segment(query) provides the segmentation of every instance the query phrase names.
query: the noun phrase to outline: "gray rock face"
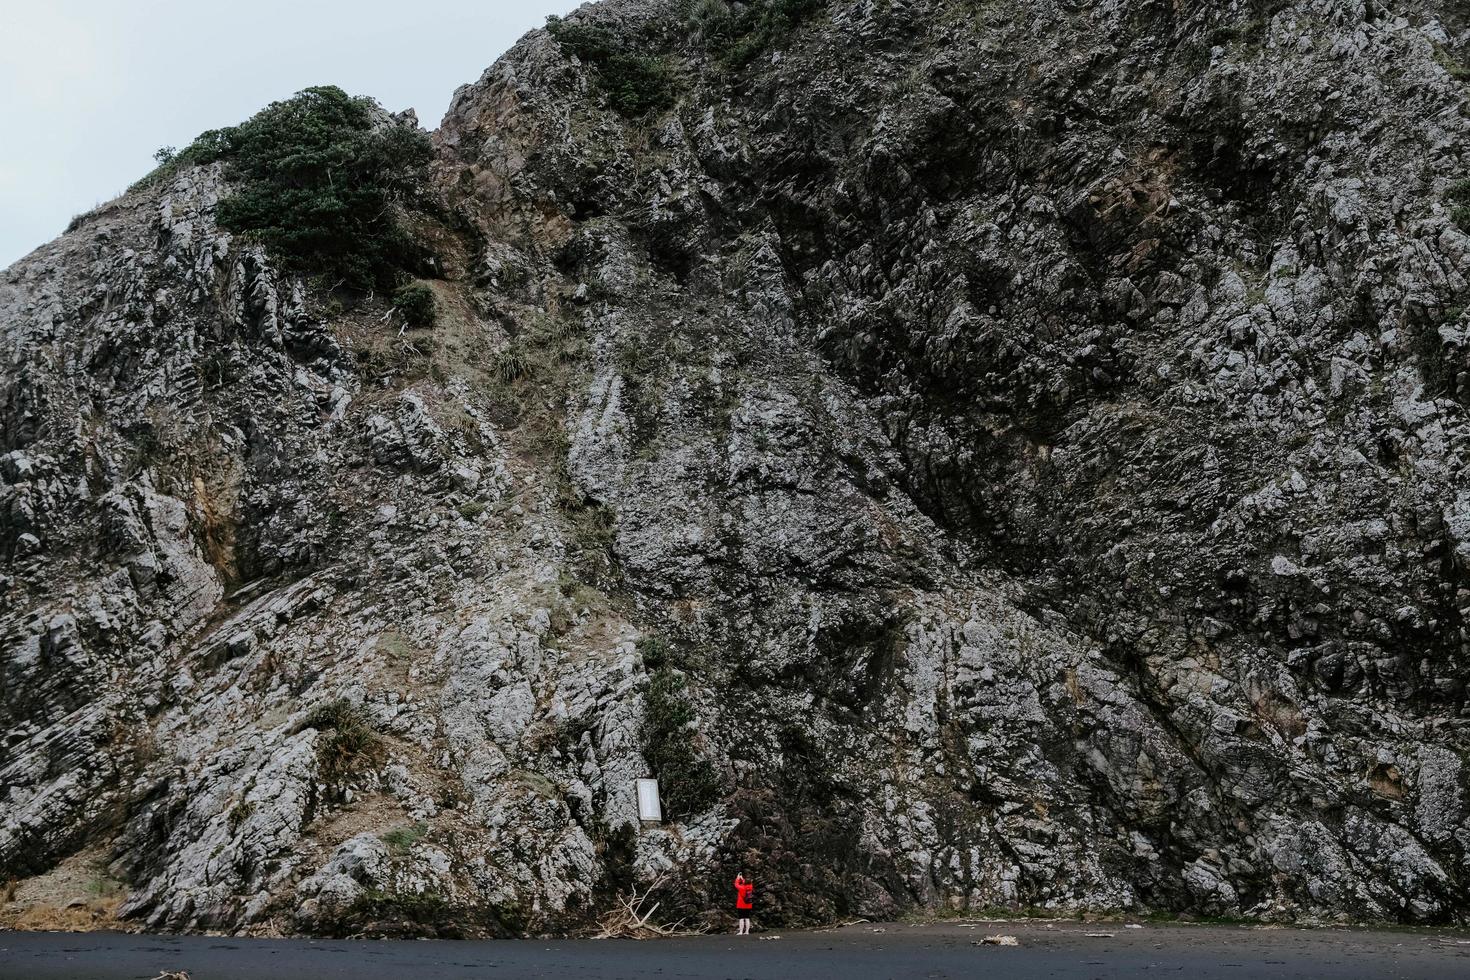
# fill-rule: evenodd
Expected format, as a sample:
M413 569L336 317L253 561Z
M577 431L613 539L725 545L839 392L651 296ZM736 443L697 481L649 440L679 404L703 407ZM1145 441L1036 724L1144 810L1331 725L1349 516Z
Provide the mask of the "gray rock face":
M1164 910L1251 917L1463 921L1470 906L1467 427L1470 235L1456 223L1451 187L1470 175L1470 24L1448 3L1211 4L831 0L736 66L674 0L607 0L573 18L673 65L669 108L632 120L614 112L602 73L537 31L457 96L437 140L433 191L452 215L436 327L407 332L375 298L345 308L213 224L225 174L197 168L108 205L0 276L0 875L39 875L85 845L107 842L129 893L121 914L161 929L516 933L577 928L629 883L659 878L672 918L719 904L737 866L762 882L763 915L793 924L921 906ZM639 829L632 780L658 774L670 822Z

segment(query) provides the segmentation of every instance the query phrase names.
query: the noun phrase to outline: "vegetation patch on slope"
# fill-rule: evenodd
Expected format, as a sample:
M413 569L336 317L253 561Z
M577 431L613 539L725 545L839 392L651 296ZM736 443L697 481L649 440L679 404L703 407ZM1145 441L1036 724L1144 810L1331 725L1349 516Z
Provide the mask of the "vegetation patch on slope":
M690 22L707 47L723 67L733 70L745 66L800 26L803 21L824 7L824 0L759 0L753 3L732 4L724 0L699 0L690 11Z
M257 238L291 268L323 275L332 283L363 289L392 283L411 255L412 245L399 220L399 214L425 184L432 145L424 132L391 119L372 98L348 95L335 85L306 88L287 100L275 102L239 126L205 132L185 149L162 148L155 157L160 166L133 187L149 186L187 166L223 162L235 191L220 202L216 219L224 228Z
M658 777L667 817L673 819L700 812L710 806L719 797L720 787L713 766L696 751L692 742L697 716L689 693L686 674L669 663L671 652L666 641L653 637L640 642L640 650L645 664L654 670L644 697L643 754Z
M565 50L590 67L613 108L625 117L638 118L671 105L675 97L672 69L666 59L635 50L631 39L619 35L600 25L575 22L551 15L547 20L547 30Z
M1452 206L1451 217L1453 221L1463 229L1470 229L1470 178L1458 182L1451 187L1446 197Z
M381 764L386 754L381 738L374 730L362 709L343 699L337 699L313 711L305 723L305 727L316 729L324 736L318 741L317 750L320 776L331 792L338 792L355 774Z

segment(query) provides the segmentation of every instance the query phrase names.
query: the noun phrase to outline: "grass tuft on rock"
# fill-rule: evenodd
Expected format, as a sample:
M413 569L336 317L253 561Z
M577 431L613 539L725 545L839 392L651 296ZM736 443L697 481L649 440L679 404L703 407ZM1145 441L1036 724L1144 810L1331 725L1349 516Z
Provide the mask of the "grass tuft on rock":
M306 721L304 727L318 730L323 736L318 742L317 750L319 774L328 787L339 788L357 774L381 765L385 758L386 751L380 736L374 731L362 709L343 699L338 699L315 709Z
M422 822L418 822L412 825L394 828L381 835L381 840L388 845L395 855L401 856L406 854L421 840L428 834L428 825Z
M227 816L229 828L232 834L237 833L242 825L253 813L256 805L251 801L241 800L232 807Z

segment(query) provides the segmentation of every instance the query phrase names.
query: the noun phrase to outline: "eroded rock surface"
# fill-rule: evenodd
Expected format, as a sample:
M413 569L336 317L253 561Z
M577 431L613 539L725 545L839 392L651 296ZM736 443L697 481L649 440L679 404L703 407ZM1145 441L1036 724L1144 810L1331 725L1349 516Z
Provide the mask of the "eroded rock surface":
M670 65L670 107L630 120L609 104L606 78L546 31L534 32L457 97L437 137L433 189L448 215L437 326L405 331L380 299L344 306L213 225L224 172L200 167L118 200L0 275L0 483L0 874L30 878L99 843L128 891L119 914L154 927L254 931L431 930L499 934L577 929L634 882L658 879L671 917L718 904L737 865L755 874L770 921L808 922L922 906L1156 910L1263 917L1462 921L1470 907L1467 419L1470 243L1452 188L1470 174L1470 23L1454 6L1429 2L1058 3L1047 0L832 0L735 67L675 0L609 0L574 15ZM670 822L640 830L631 783L658 769Z

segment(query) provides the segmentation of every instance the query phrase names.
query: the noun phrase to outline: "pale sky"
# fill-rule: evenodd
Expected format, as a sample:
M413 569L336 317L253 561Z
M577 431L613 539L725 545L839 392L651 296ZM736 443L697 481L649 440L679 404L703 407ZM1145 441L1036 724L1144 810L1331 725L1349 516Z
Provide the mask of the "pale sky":
M392 111L413 107L425 129L436 128L456 87L472 81L527 30L541 25L547 15L569 13L581 0L75 0L0 0L0 269L60 234L72 216L114 197L153 167L152 153L163 145L184 146L202 131L240 122L268 103L311 85L336 84L351 94L371 95Z

